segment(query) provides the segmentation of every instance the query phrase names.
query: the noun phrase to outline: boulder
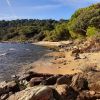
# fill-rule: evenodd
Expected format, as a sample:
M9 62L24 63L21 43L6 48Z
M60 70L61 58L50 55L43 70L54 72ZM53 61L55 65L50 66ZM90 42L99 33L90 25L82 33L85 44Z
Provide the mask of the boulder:
M59 85L65 84L70 85L71 84L72 76L73 75L64 75L59 78L57 80L56 84Z
M77 96L78 96L78 92L74 91L75 90L71 87L65 84L61 85L57 85L56 88L57 92L60 94L61 98L61 100L76 100Z
M0 96L4 94L6 94L10 92L14 93L19 91L20 90L18 85L13 81L6 83L0 86Z
M61 100L59 95L56 90L55 91L52 87L44 86L36 86L34 87L30 87L22 91L10 96L7 100Z
M16 82L12 81L10 82L8 82L6 87L8 88L9 92L10 92L14 93L19 91L20 90L18 84Z
M88 83L87 79L84 78L80 75L82 74L77 74L73 76L71 86L72 88L73 86L74 90L78 91L83 90L88 90Z
M41 83L43 85L52 85L56 84L57 79L62 76L60 75L55 75L53 76L52 76L48 78Z
M44 78L42 77L36 77L32 78L29 82L29 84L32 88L32 86L38 85L42 82Z
M68 86L65 84L61 85L57 85L56 88L57 91L60 95L62 99L62 100L66 100L68 98L66 97L67 95Z

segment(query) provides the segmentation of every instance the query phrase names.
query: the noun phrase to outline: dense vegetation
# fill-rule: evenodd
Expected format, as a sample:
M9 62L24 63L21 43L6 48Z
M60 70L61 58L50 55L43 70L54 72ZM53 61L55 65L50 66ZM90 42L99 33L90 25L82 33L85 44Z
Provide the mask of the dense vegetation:
M37 38L40 40L42 40L44 37L43 33L45 29L46 30L51 31L58 22L54 20L35 20L29 19L31 20L23 19L22 20L18 20L6 21L2 20L4 21L0 21L0 40L3 41L5 41L12 40L17 41L15 40L20 41L33 40Z
M99 3L97 4L96 4L86 8L82 8L76 11L72 16L70 20L62 20L58 21L50 19L48 20L35 20L31 19L27 20L27 19L18 20L6 21L4 20L0 21L0 41L38 41L45 40L54 41L65 40L73 38L84 38L88 36L88 37L93 36L100 36L100 3Z
M52 34L48 34L52 32L51 31L55 29L55 27L59 27L60 24L68 21L66 20L62 20L58 21L50 19L48 20L43 20L33 19L35 20L31 19L27 20L28 19L21 19L23 20L18 20L6 21L4 20L0 21L0 41L9 41L7 40L12 41L40 41L44 39L47 39L46 36L50 37L48 36Z
M75 12L72 16L69 23L69 28L71 34L72 32L72 37L85 36L87 35L90 36L94 34L99 31L100 33L100 3L93 5L89 7L80 9Z

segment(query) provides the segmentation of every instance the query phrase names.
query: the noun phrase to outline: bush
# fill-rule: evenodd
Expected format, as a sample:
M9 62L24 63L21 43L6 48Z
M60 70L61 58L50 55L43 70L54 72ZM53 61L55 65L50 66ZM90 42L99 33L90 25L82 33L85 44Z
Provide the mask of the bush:
M57 25L53 31L47 31L45 32L46 38L47 40L52 41L66 40L70 38L71 36L67 27L67 23L65 23Z
M89 7L80 9L73 14L69 22L69 25L68 26L70 31L74 31L72 32L76 33L76 35L79 34L85 36L86 36L86 32L88 27L91 26L98 28L100 28L100 3L93 5Z
M97 30L95 27L88 27L86 35L90 37L90 36L94 36L98 31Z
M36 41L42 41L45 37L45 36L42 32L40 33L35 35L33 39Z

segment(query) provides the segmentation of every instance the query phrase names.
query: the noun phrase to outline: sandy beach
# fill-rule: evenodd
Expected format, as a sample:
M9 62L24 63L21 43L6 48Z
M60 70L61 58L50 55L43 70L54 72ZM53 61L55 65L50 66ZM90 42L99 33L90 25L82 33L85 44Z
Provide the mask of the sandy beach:
M71 51L60 52L56 51L51 51L53 52L48 53L41 57L42 58L29 65L29 66L31 66L26 69L24 69L25 71L30 70L40 73L44 73L57 74L72 74L80 72L82 72L82 68L88 67L91 66L95 66L96 64L97 68L100 68L100 52L88 53L83 53L79 55L85 57L85 59L83 58L84 59L79 59L75 60L73 56L71 56ZM62 45L66 44L68 45L68 44L72 42L68 41L54 42L43 42L45 41L41 42L35 43L36 45L47 46L58 46L64 44ZM51 59L46 59L49 58Z

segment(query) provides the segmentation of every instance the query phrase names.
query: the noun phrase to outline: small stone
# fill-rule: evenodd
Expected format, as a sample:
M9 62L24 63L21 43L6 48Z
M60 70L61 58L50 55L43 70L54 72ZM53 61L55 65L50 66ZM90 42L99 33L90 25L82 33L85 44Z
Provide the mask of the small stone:
M95 95L95 91L89 91L90 95Z
M84 55L79 55L80 60L81 59L85 59L87 57Z
M9 96L9 94L5 94L1 96L0 99L1 100L6 100Z

